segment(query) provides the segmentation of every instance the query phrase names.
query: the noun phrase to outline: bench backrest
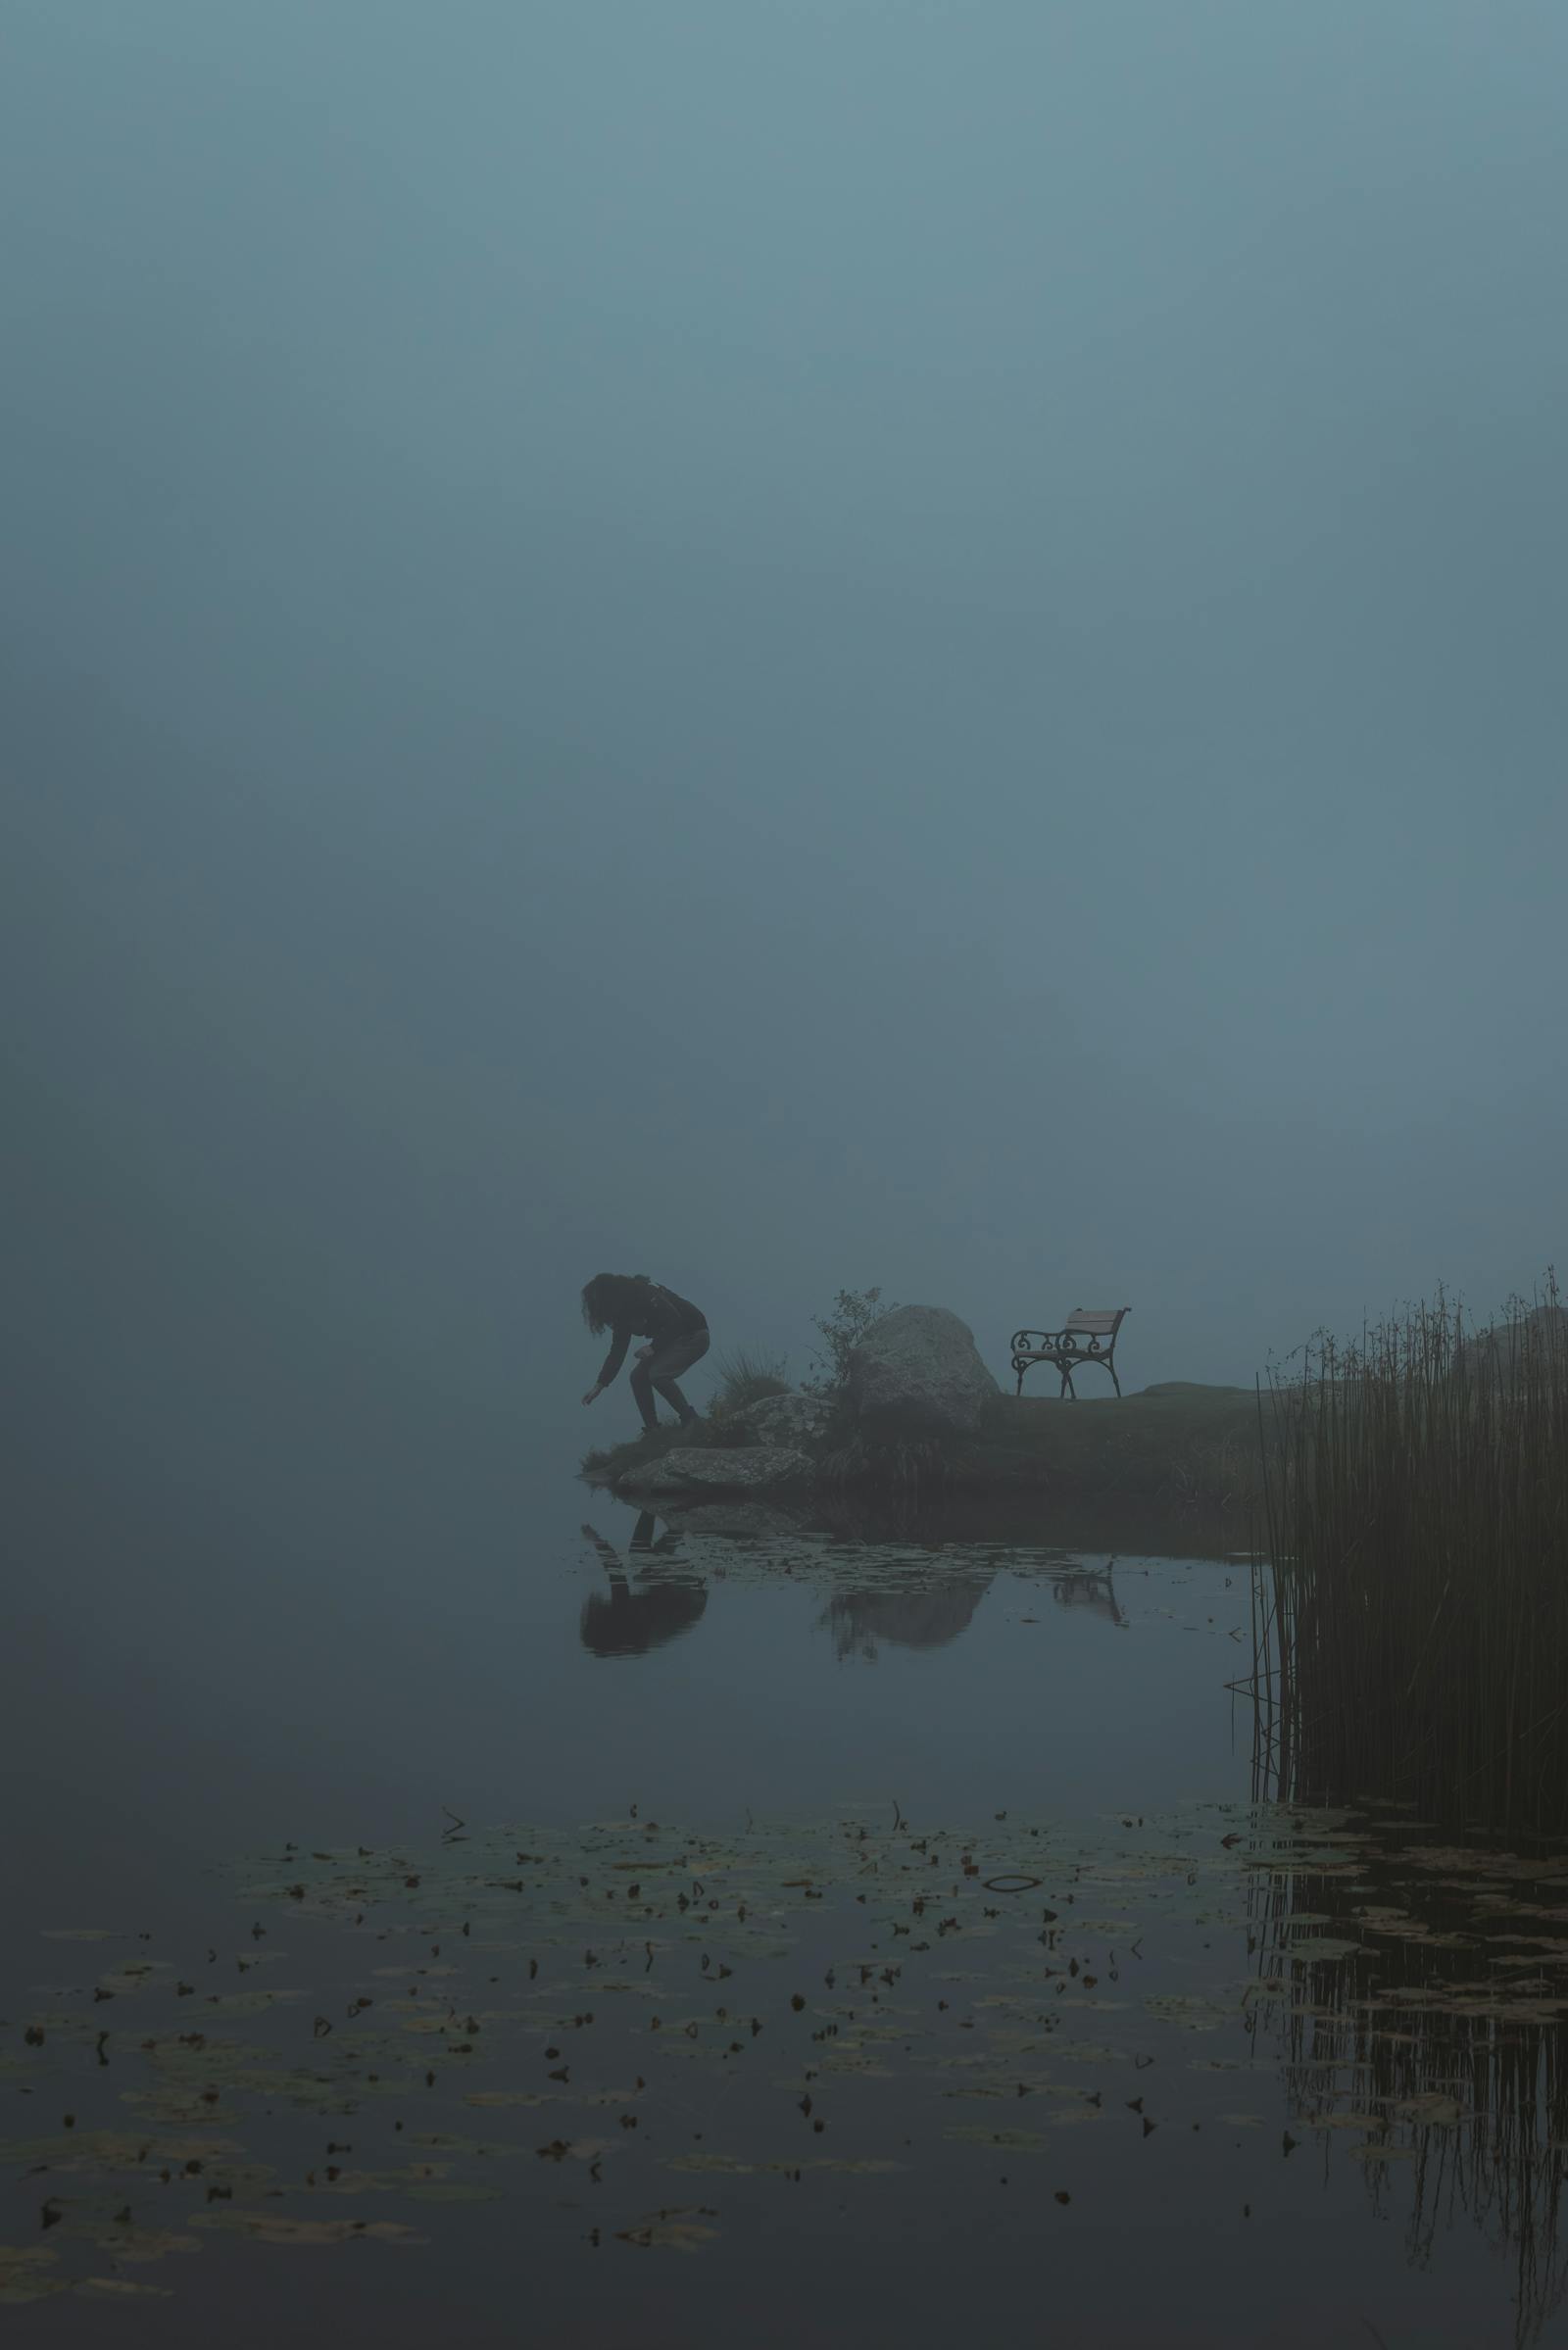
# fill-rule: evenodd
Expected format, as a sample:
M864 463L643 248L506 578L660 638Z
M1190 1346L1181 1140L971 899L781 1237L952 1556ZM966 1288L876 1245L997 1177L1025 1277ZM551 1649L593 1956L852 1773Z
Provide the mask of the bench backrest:
M1131 1308L1125 1307L1117 1309L1092 1309L1076 1308L1064 1325L1065 1332L1094 1336L1113 1336L1121 1320Z

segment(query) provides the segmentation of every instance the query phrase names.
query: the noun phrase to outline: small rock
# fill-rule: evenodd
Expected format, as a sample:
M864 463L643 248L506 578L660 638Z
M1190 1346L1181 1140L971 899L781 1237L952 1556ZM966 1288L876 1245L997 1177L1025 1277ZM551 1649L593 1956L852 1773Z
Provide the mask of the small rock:
M761 1399L739 1415L741 1427L755 1445L799 1447L820 1442L830 1416L829 1406L817 1397L796 1392Z
M635 1496L686 1493L761 1493L810 1477L811 1463L801 1451L779 1446L677 1448L648 1462L635 1464L616 1480L615 1491Z

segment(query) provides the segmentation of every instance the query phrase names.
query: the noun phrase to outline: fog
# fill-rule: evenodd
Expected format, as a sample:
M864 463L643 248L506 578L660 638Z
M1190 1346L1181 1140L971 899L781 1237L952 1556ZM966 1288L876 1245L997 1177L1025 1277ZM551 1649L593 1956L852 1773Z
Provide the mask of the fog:
M1014 1324L1130 1300L1122 1379L1243 1381L1306 1338L1447 1282L1488 1312L1554 1253L1562 1199L1563 582L1568 320L1560 296L1568 20L1544 4L958 0L530 0L532 4L9 0L1 80L7 1043L18 1426L77 1461L150 1459L201 1478L243 1445L369 1452L430 1425L497 1453L524 1424L569 1465L630 1400L577 1407L600 1355L575 1307L591 1272L646 1270L707 1307L716 1342L809 1358L812 1318L843 1285L956 1309L1000 1374Z

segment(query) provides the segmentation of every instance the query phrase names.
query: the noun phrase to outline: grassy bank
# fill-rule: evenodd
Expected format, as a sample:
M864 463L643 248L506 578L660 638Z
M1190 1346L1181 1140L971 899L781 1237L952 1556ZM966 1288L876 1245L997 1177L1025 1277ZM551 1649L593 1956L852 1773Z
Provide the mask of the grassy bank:
M988 1499L1041 1494L1093 1501L1116 1498L1165 1505L1242 1509L1258 1502L1261 1492L1257 1398L1251 1390L1172 1383L1117 1398L995 1397L976 1436L940 1444L912 1439L906 1444L862 1447L846 1426L828 1431L815 1471L815 1484L823 1492L881 1492L909 1486ZM581 1471L590 1484L612 1486L627 1467L678 1446L743 1443L744 1422L725 1416L685 1430L662 1429L640 1444L588 1453Z
M1477 1345L1442 1305L1378 1330L1354 1347L1322 1346L1300 1381L1274 1394L1270 1414L1269 1548L1278 1565L1264 1665L1279 1784L1286 1792L1337 1796L1364 1789L1417 1806L1424 1818L1552 1836L1568 1835L1568 1353L1555 1319L1513 1314L1500 1345Z
M1251 1390L1172 1382L1124 1396L1069 1401L1044 1397L1000 1397L990 1406L983 1430L965 1466L977 1484L1005 1490L1064 1492L1096 1498L1119 1496L1170 1503L1241 1508L1259 1499L1261 1491L1258 1399Z

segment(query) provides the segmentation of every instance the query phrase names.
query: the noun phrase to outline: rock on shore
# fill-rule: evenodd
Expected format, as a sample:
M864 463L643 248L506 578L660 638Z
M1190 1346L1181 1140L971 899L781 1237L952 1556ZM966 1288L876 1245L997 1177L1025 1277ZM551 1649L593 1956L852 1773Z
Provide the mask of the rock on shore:
M801 1447L820 1441L830 1417L830 1407L824 1400L797 1390L767 1397L746 1408L740 1416L741 1427L756 1445Z
M633 1497L687 1493L759 1494L810 1478L813 1465L804 1453L784 1444L738 1447L726 1446L676 1448L644 1463L635 1463L616 1480L615 1491Z
M978 1427L988 1401L1000 1394L997 1382L980 1357L970 1328L949 1309L912 1305L896 1308L873 1323L849 1357L849 1399L860 1426L872 1437L883 1434L968 1435Z

